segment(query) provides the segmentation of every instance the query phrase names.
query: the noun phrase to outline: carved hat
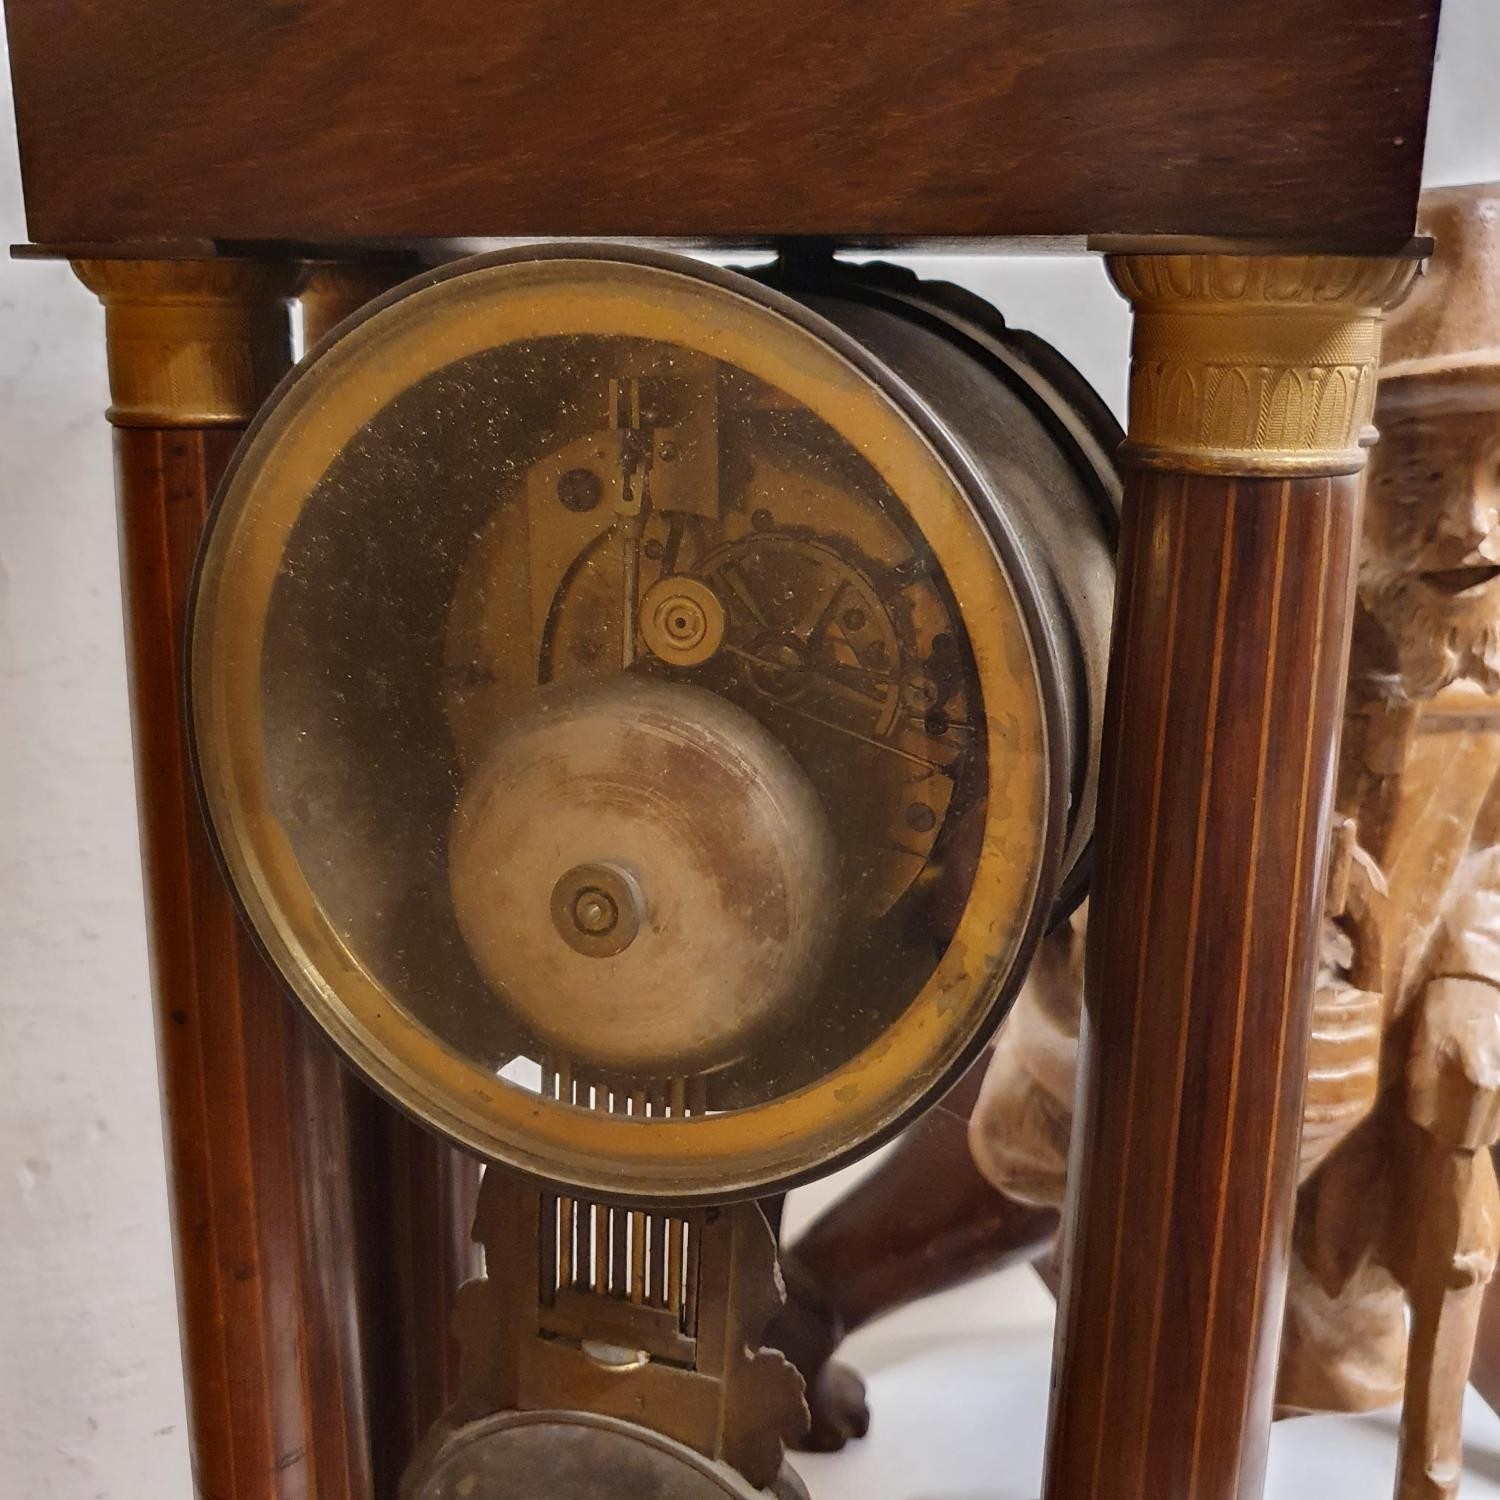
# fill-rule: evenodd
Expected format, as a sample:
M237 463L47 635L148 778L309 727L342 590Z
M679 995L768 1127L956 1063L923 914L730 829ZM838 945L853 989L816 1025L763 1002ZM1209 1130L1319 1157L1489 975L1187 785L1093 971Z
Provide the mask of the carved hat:
M1386 318L1382 340L1380 395L1383 404L1448 393L1453 398L1484 393L1485 403L1500 403L1500 183L1429 190L1421 196L1419 230L1435 239L1435 252L1407 298Z

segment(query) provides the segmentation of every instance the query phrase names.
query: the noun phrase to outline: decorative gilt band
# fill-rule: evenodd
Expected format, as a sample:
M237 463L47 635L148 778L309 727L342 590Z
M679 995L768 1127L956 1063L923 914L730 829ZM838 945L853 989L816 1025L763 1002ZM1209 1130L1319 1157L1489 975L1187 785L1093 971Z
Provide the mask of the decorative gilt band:
M113 425L162 428L245 425L292 363L290 299L302 273L295 264L239 260L110 260L74 261L74 270L105 306L111 401L108 416Z
M1372 437L1381 315L1406 292L1417 267L1412 260L1325 256L1158 255L1112 256L1107 264L1115 284L1135 307L1127 459L1141 465L1180 471L1245 474L1332 474L1358 471Z

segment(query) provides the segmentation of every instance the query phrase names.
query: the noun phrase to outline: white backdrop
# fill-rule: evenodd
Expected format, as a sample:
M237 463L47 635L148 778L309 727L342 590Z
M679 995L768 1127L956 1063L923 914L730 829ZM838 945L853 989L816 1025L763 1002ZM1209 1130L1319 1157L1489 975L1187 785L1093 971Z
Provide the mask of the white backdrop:
M0 261L0 1495L68 1500L173 1500L190 1492L136 837L116 555L100 310L63 265ZM1122 411L1128 315L1095 262L1084 258L997 260L927 259L922 267L988 294L1015 324L1050 337ZM1429 183L1500 179L1500 2L1447 0L1427 157ZM0 243L25 240L6 75L0 120Z

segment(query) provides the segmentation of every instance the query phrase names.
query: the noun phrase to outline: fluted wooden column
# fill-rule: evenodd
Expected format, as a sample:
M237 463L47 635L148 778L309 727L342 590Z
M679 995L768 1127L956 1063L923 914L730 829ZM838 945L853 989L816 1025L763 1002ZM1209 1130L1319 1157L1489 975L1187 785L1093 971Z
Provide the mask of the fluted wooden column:
M1373 409L1380 312L1407 284L1408 263L1347 258L1140 255L1113 259L1110 273L1135 306L1127 484L1090 921L1080 1099L1045 1479L1046 1500L1254 1500L1262 1487L1293 1200L1297 1136L1353 588L1363 437Z
M90 261L74 267L105 304L137 777L195 1490L205 1500L361 1500L369 1494L368 1443L355 1291L355 1243L348 1167L352 1150L334 1053L294 1009L238 921L201 821L185 739L182 656L189 582L209 500L244 426L290 362L290 303L296 268L227 258L219 261Z
M364 1147L351 1165L360 1268L360 1299L372 1444L371 1463L376 1500L392 1496L417 1444L457 1394L459 1349L452 1327L457 1288L481 1269L472 1233L481 1171L476 1162L409 1120L346 1069L342 1081L350 1133ZM421 268L416 258L377 258L359 261L319 262L309 266L299 289L304 343L310 350L339 323Z

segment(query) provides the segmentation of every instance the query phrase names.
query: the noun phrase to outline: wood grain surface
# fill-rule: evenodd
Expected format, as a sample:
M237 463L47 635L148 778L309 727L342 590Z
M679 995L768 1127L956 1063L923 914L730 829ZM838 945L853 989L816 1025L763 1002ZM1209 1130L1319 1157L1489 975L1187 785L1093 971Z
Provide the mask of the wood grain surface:
M1088 952L1080 1118L1069 1194L1073 1212L1045 1488L1049 1500L1136 1500L1145 1494L1227 1500L1261 1493L1286 1267L1328 815L1347 650L1359 479L1247 479L1137 471L1128 486Z
M161 430L133 427L115 432L123 569L145 872L196 1494L210 1500L362 1500L369 1492L367 1416L364 1395L344 1075L330 1047L295 1010L243 930L209 848L188 764L183 718L182 646L189 579L209 497L240 434L235 428Z
M1179 234L1313 241L1325 249L1392 248L1414 226L1438 0L1264 0L1257 4L1193 4L1180 0L930 0L811 5L789 0L635 0L628 8L595 0L464 0L416 9L401 0L267 0L206 6L199 0L6 0L29 229L33 241L330 241L563 234L760 238L801 234L862 239Z
M123 426L115 440L137 768L195 1482L204 1500L387 1500L420 1438L456 1389L458 1352L450 1321L457 1286L478 1267L470 1235L478 1183L478 1165L412 1124L349 1072L287 994L247 935L211 852L190 770L184 718L183 661L189 581L214 489L243 430L233 423L210 428ZM358 267L339 277L327 266L310 278L309 337L400 275ZM163 324L163 350L173 349L174 325Z

